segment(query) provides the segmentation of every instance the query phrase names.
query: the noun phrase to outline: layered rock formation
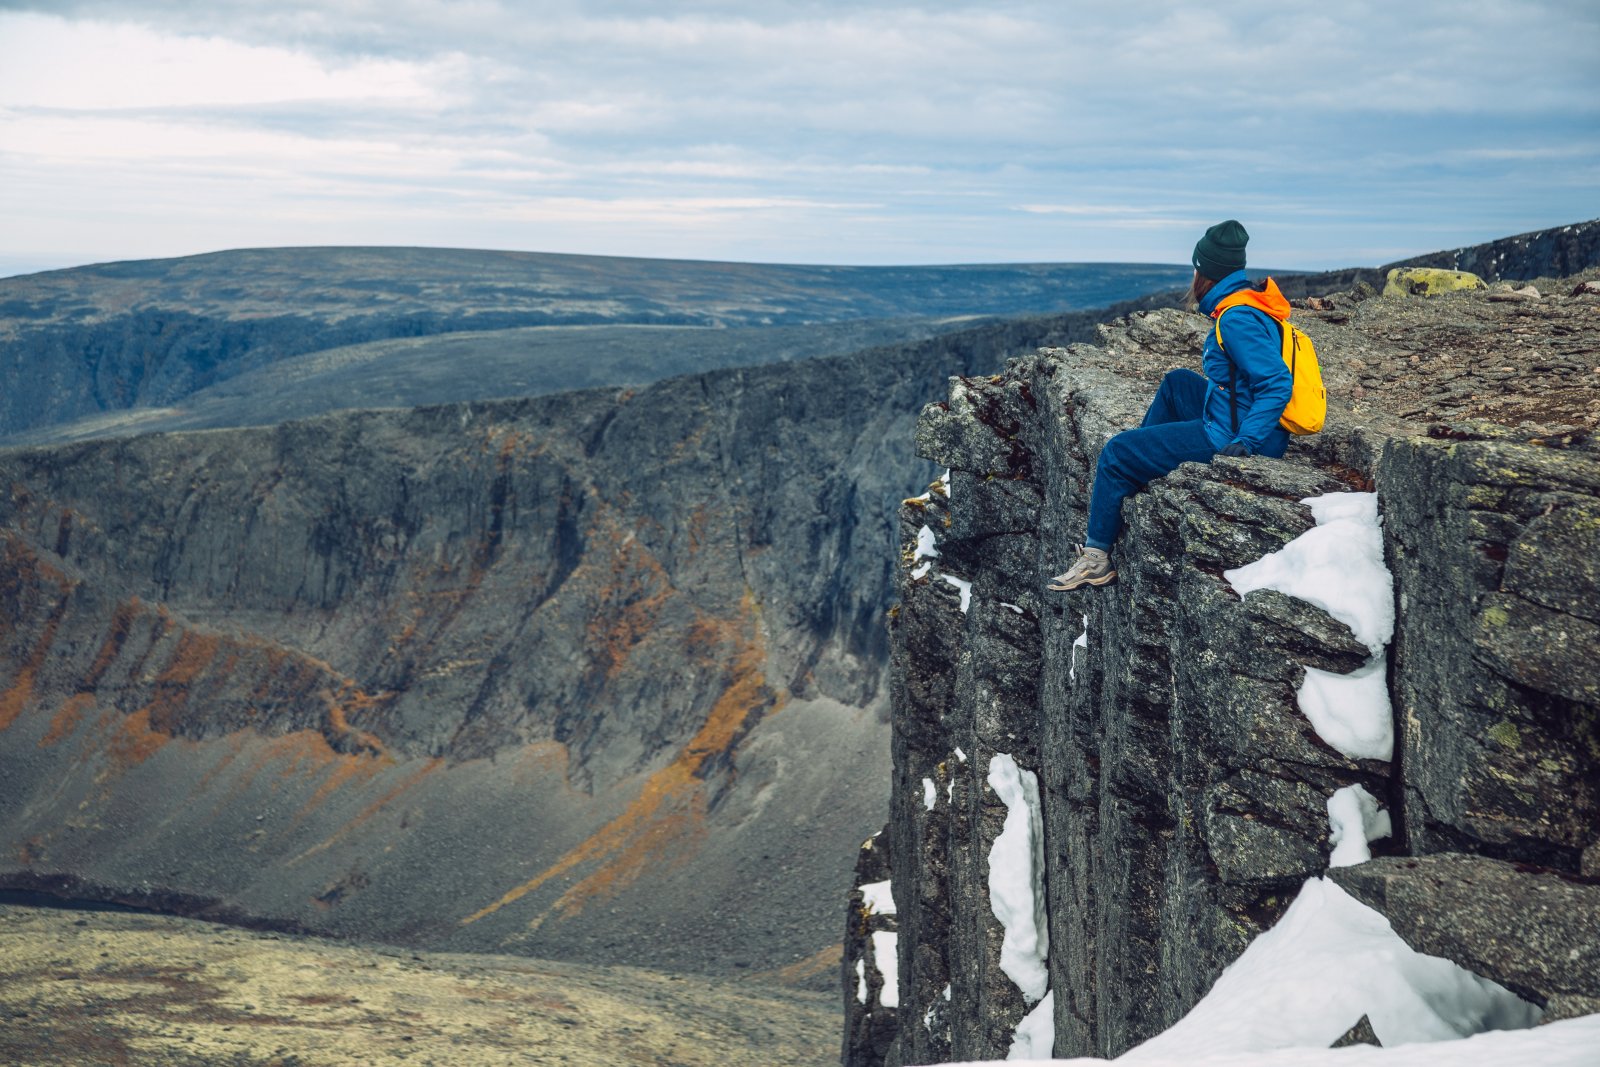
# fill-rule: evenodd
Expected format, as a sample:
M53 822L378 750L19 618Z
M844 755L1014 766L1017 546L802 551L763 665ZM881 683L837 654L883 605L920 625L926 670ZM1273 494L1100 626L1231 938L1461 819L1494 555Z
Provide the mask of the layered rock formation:
M1219 458L1155 481L1126 504L1114 585L1062 595L1043 590L1082 536L1095 459L1109 436L1139 421L1161 372L1197 361L1204 320L1172 310L1140 314L1105 330L1100 344L1041 351L990 377L959 378L918 424L918 453L950 468L947 494L936 489L902 508L901 604L892 626L895 779L889 826L900 949L899 1035L886 1064L1004 1057L1034 1001L1011 975L989 882L1008 805L989 780L1003 756L1038 776L1043 859L1034 887L1048 905L1047 963L1057 1055L1116 1055L1181 1018L1253 937L1281 915L1299 884L1327 869L1330 794L1359 783L1396 817L1379 854L1465 853L1467 866L1517 860L1539 880L1584 879L1600 846L1600 697L1594 686L1595 567L1600 373L1568 377L1572 402L1525 385L1553 363L1597 348L1600 302L1587 295L1502 300L1495 290L1397 302L1365 298L1365 291L1323 299L1296 316L1318 345L1331 398L1328 430L1295 443L1285 460ZM1322 739L1298 707L1297 692L1309 667L1348 674L1373 650L1319 607L1267 590L1240 596L1223 574L1281 548L1314 525L1303 498L1355 491L1376 492L1398 615L1392 644L1383 652L1398 736L1393 761L1347 758ZM1505 366L1494 401L1543 423L1430 425L1399 417L1492 398L1449 388L1487 349ZM1583 995L1569 968L1553 986L1530 981L1525 960L1501 967L1463 949L1454 957L1544 1004ZM1458 867L1456 900L1489 904L1503 883L1487 878L1477 890ZM1502 922L1540 923L1538 909L1498 900ZM1575 951L1600 953L1592 923L1582 925ZM1418 950L1452 954L1440 938L1418 938Z
M915 485L911 420L945 375L989 366L1040 336L1021 326L970 331L953 342L673 380L635 393L595 392L517 402L334 416L267 429L167 435L0 453L0 757L6 762L0 883L361 937L731 972L837 959L834 900L860 840L882 821L887 730L880 694L887 640L881 622L894 568L888 531L896 501Z

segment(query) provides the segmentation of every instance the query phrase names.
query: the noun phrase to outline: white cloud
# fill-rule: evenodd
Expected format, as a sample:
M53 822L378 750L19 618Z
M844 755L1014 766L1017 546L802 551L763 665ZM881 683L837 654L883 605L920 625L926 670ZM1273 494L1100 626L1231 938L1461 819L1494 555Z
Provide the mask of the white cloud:
M1600 152L1592 133L1600 119L1600 7L1578 0L1501 4L1287 2L1273 9L1201 9L1151 0L1088 8L1029 2L884 7L825 3L496 2L492 0L215 0L202 6L176 0L0 0L0 221L18 250L93 246L84 203L118 205L117 234L151 233L150 255L195 227L177 214L210 219L206 247L246 244L274 231L269 219L315 219L325 243L374 239L362 219L397 243L511 241L560 250L867 262L980 259L1186 259L1184 231L1230 215L1249 219L1262 249L1285 265L1360 262L1360 249L1397 242L1415 252L1594 213Z
M78 109L207 108L295 101L394 102L437 107L446 101L439 87L446 73L460 64L460 57L447 56L425 63L366 58L331 65L306 53L282 47L244 44L214 36L183 36L126 23L70 21L59 17L19 13L0 15L0 38L5 41L0 72L0 107L15 108Z

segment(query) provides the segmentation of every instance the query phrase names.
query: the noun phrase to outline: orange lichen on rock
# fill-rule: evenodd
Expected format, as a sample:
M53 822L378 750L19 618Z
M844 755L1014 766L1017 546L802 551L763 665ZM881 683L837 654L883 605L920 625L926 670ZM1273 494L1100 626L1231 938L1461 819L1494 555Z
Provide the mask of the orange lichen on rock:
M16 845L14 849L15 860L23 867L30 867L41 858L43 841L36 835Z
M497 429L493 435L500 437L499 454L498 458L503 468L518 452L527 452L534 441L534 435L530 432L511 429Z
M11 683L0 695L0 731L10 727L32 700L40 671L54 642L61 622L66 613L73 585L62 572L39 559L28 547L11 535L7 535L4 544L5 551L0 563L6 574L6 599L14 601L17 607L30 608L35 615L46 608L48 595L42 587L47 583L54 586L55 601L43 623L39 638L15 670ZM27 632L20 629L25 620L0 612L0 637L15 633L20 637Z
M369 753L376 756L387 755L387 749L375 735L350 725L349 718L351 714L362 714L382 705L392 694L372 696L347 679L336 694L328 698L324 735L337 751L351 753Z
M326 760L332 762L331 770L307 800L291 819L290 828L296 827L340 789L353 783L367 784L381 770L394 764L392 760L368 755L346 755L334 752L320 735L310 734L321 744Z
M44 631L26 661L19 667L12 683L4 692L0 692L0 730L8 729L32 699L40 670L56 635L62 617L65 613L66 605L64 599L45 624Z
M106 750L111 767L119 771L128 770L141 764L172 739L170 735L151 728L149 708L123 718Z
M21 667L11 685L0 694L0 731L10 727L32 699L38 666L30 660Z
M765 683L765 649L752 594L746 591L739 619L724 624L731 631L743 631L728 671L728 682L700 729L667 766L651 775L636 799L623 812L533 878L462 919L461 925L473 923L528 895L549 882L591 864L597 865L531 922L534 928L552 914L574 915L588 900L615 893L651 869L687 862L705 831L704 820L709 801L706 777L731 761L731 754L754 723L782 699Z
M176 648L154 683L154 690L144 711L155 728L170 734L178 731L184 710L195 686L215 658L222 642L219 636L186 629L179 636Z
M95 702L93 694L87 693L79 693L62 703L53 718L48 730L38 743L39 748L51 747L63 741L74 733L87 713L93 710Z
M80 684L80 688L86 691L94 691L112 664L120 655L129 635L133 620L145 610L137 597L120 603L113 613L110 629L89 671Z
M691 515L687 525L690 555L698 553L706 544L720 518L716 510L708 504L701 504Z
M270 768L278 768L276 781L280 782L286 777L292 777L296 768L309 758L315 761L320 753L330 758L334 755L321 734L313 730L300 730L264 740L252 731L239 731L227 736L234 749L207 775L207 780L225 767L229 767L248 751L254 752L212 810L210 817L216 819L225 813L251 788L262 773Z
M635 646L656 631L659 618L676 591L660 562L636 539L624 536L618 528L612 527L607 530L615 544L608 575L595 595L596 603L586 626L586 648L594 659L595 670L609 682L622 670ZM602 534L598 525L589 535L593 540Z
M296 863L325 850L364 824L379 812L388 807L394 800L445 765L445 760L439 756L426 761L380 797L371 803L354 818L344 824L327 839L301 853L288 862Z

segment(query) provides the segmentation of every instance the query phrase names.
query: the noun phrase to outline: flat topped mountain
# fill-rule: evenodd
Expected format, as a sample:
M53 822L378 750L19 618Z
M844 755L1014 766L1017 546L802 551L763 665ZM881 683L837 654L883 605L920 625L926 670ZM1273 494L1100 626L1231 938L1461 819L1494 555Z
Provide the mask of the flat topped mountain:
M158 309L238 319L298 313L331 322L375 314L444 313L465 319L497 313L537 313L549 323L650 322L711 325L747 325L921 316L1037 314L1092 306L1185 281L1182 266L1137 264L995 264L903 267L782 265L431 248L308 247L234 250L172 259L118 262L0 279L0 338L37 324L99 321L130 312Z
M1186 282L1186 268L1149 265L1063 264L885 267L793 266L420 248L286 248L230 251L175 259L111 263L0 280L0 371L10 386L0 398L0 441L11 443L277 421L339 408L412 405L531 395L588 386L643 384L676 374L827 354L921 339L972 318L1013 317L1100 306ZM292 372L296 395L286 399L281 376L259 376L221 397L204 392L253 371L332 349L449 334L470 336L471 344L345 353L338 366L362 363L354 380L321 364ZM782 338L771 348L728 333L729 328L815 330L815 336ZM608 338L609 350L598 350L592 328L674 328L660 334ZM510 332L533 327L572 331L534 338Z

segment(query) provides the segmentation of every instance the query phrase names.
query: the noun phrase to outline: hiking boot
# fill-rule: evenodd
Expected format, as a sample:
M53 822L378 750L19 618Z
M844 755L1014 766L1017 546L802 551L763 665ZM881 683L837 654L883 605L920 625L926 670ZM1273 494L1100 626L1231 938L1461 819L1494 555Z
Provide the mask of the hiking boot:
M1102 586L1112 581L1117 573L1112 569L1106 552L1092 547L1082 547L1078 550L1078 559L1069 570L1051 579L1048 588L1054 591L1069 591L1084 585Z

